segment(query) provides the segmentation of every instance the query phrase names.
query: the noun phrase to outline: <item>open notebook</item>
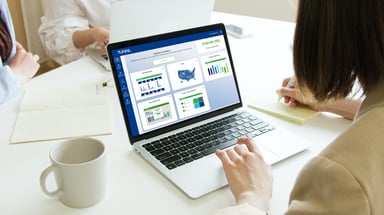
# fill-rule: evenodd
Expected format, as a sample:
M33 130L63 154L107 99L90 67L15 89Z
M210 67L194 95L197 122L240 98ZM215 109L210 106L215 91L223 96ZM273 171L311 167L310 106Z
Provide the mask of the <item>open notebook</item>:
M19 143L48 140L98 135L112 134L112 123L110 106L109 101L104 95L99 95L94 86L85 86L83 87L77 87L49 89L29 89L27 88L20 106L18 115L11 140L11 143Z

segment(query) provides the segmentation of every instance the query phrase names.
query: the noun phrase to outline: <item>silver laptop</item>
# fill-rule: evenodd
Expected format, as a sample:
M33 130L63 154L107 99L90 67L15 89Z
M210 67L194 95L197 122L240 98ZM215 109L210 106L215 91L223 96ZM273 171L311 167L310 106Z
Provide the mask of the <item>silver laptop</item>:
M220 162L214 153L217 148L222 149L233 147L240 136L247 136L255 138L263 155L268 163L273 164L306 149L309 145L298 138L248 112L242 103L224 24L215 24L206 26L110 44L107 48L113 74L130 142L137 152L155 168L188 196L192 198L197 198L222 187L228 185Z
M86 50L86 55L90 57L107 71L111 71L110 63L108 57L107 53L97 46L88 46Z
M213 0L161 0L157 1L149 0L126 0L122 1L116 2L111 6L110 34L110 42L114 42L162 33L200 26L209 24L215 1Z

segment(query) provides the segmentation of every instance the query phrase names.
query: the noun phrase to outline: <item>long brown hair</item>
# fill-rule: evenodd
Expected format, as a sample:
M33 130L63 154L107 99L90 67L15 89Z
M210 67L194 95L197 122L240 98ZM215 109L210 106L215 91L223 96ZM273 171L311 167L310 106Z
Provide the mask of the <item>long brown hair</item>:
M350 93L356 81L359 81L361 88L365 94L374 88L384 76L384 0L299 0L299 3L293 50L294 54L293 58L296 77L299 86L303 91L309 90L318 101L323 101L336 98L344 98Z

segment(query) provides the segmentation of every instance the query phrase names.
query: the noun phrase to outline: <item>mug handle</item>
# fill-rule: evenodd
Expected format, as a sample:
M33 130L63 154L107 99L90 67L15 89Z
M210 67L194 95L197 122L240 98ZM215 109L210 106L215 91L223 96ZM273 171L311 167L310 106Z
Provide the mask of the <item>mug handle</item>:
M53 191L49 191L46 186L46 180L49 174L56 170L58 168L54 165L50 165L52 166L47 167L42 173L40 177L40 185L44 193L49 196L55 196L59 194L60 190L59 188Z

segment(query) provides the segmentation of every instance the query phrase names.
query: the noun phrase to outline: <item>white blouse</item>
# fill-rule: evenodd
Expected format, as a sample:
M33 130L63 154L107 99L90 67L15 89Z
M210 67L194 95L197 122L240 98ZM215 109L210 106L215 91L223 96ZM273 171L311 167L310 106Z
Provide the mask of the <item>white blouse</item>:
M45 10L45 16L42 17L41 24L38 31L43 45L46 51L48 56L60 64L65 64L78 59L84 56L84 49L77 49L74 45L72 39L72 35L74 31L88 29L94 27L101 27L109 29L110 15L110 11L112 3L122 0L48 0Z

